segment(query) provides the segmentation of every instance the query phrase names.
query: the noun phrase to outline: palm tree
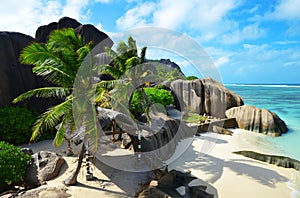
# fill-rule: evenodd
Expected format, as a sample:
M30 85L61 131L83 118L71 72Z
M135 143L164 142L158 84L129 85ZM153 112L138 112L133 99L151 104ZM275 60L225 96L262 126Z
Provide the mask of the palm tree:
M120 42L116 52L110 49L111 48L106 48L106 53L112 60L112 64L105 64L96 66L94 69L100 76L104 74L108 75L114 80L104 81L99 81L96 85L90 84L89 80L90 74L84 74L79 78L78 82L79 86L83 86L83 89L92 89L89 98L90 100L95 92L94 87L96 88L96 92L95 101L98 106L107 107L111 107L111 94L116 86L116 85L121 84L121 79L122 75L126 73L129 69L145 61L145 56L146 48L143 48L141 54L141 58L138 57L136 44L132 37L128 37L128 45L124 42ZM81 93L80 90L76 95L76 100L80 101L78 105L77 101L74 108L80 108L80 114L84 116L78 116L84 118L82 122L85 127L85 134L84 143L81 150L77 166L75 170L64 182L67 185L74 185L77 181L77 177L79 173L84 156L84 153L88 153L90 151L95 152L98 148L99 131L99 127L96 114L96 109L91 103L87 102L85 93Z
M73 98L72 94L74 81L76 77L77 71L85 57L91 50L93 46L93 42L85 43L80 35L76 34L73 29L69 28L68 29L56 30L50 33L48 43L39 43L35 42L23 49L20 56L20 61L24 64L28 64L33 65L32 71L37 75L42 77L54 84L54 87L44 87L31 90L24 93L17 97L13 102L16 103L33 97L42 98L49 98L54 97L59 98L62 102L50 108L39 117L32 128L33 132L30 141L36 140L46 129L58 126L57 132L54 141L54 146L60 146L66 138L68 142L68 152L72 153L70 145L70 135L75 129L73 114L72 112Z

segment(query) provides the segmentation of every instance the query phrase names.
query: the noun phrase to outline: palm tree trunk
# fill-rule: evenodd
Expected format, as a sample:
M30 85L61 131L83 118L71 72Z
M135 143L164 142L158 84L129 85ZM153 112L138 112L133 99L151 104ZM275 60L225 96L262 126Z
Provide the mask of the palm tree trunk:
M83 143L81 151L79 157L78 163L76 169L71 175L71 176L64 180L63 183L68 186L71 185L75 185L77 182L77 177L78 175L82 164L85 151L85 144Z
M73 156L74 154L72 150L71 144L71 140L69 138L65 138L67 141L67 148L68 146L66 155L69 156Z

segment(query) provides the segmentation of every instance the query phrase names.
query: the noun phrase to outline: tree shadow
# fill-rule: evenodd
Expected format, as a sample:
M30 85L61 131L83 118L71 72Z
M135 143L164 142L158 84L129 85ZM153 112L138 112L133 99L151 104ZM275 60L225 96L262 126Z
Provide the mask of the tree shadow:
M154 179L155 177L154 173L152 171L142 172L131 172L117 169L110 166L102 162L96 158L94 161L94 165L95 165L97 169L101 170L101 171L106 177L110 179L109 181L116 185L119 188L123 191L124 191L126 195L130 197L134 197L139 190L147 183ZM100 181L102 181L101 178Z
M239 159L235 160L231 159L225 160L215 157L205 153L200 152L196 150L191 146L185 151L185 153L173 162L170 166L178 167L182 167L184 169L192 169L201 170L206 175L210 176L206 181L210 183L214 183L219 180L224 172L224 168L228 168L235 172L238 175L243 175L251 178L263 185L271 187L275 187L278 182L284 182L288 180L287 178L279 174L275 171L254 165L252 164L255 163L258 165L263 164L255 161ZM251 164L248 163L251 162Z
M287 178L279 174L275 171L261 167L256 166L254 165L246 164L242 162L238 162L238 160L231 160L226 162L225 161L225 166L237 173L237 175L244 175L250 177L256 181L264 185L275 188L278 182L284 182L288 180Z
M129 196L125 193L119 192L103 188L104 187L98 187L86 184L85 184L78 182L77 183L75 186L72 187L77 188L86 188L98 191L101 191L109 193L109 196L112 196L112 194L117 195L119 197L126 197L126 198Z

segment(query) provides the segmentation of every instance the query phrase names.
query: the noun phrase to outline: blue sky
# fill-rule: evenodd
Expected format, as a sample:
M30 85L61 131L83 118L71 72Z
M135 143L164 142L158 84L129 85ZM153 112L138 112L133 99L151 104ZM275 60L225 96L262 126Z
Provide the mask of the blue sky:
M58 0L47 1L43 0L12 0L6 1L2 0L0 10L0 31L17 31L34 36L37 27L57 20L63 16L68 16L76 19L82 23L90 23L110 35L134 28L150 26L167 28L178 31L190 37L202 46L211 57L220 73L224 83L300 83L300 0L191 0L187 1L179 0L157 0L153 1L131 0ZM179 61L180 65L187 75L194 75L189 65Z

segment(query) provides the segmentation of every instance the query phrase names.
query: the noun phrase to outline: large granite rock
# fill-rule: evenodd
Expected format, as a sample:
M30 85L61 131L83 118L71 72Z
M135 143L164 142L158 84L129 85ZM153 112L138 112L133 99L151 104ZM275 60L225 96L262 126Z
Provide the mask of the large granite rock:
M39 152L34 154L27 169L26 174L24 180L24 182L26 186L35 187L40 185L44 182L50 180L58 175L62 166L65 162L65 161L62 156L59 155L55 153L47 151L41 151Z
M88 24L84 24L86 25L81 25L76 28L75 27L75 32L81 35L82 35L84 41L87 42L93 41L95 47L93 52L94 54L98 54L104 52L104 47L106 46L110 48L112 47L113 43L113 42L108 36L108 35L103 32L99 31L97 28L92 25Z
M235 107L230 109L226 111L226 116L229 118L235 118L237 122L239 128L269 135L274 136L279 136L283 133L286 133L288 130L286 125L284 121L278 117L278 115L266 109L263 109L257 108L253 106L242 106L240 107Z
M57 22L53 22L46 25L41 26L36 30L35 37L38 43L39 42L43 42L43 43L47 42L49 34L54 30L59 29L68 28L72 28L74 29L81 25L81 23L80 23L74 19L67 17L63 17Z
M74 19L67 17L63 17L57 22L53 22L47 25L40 26L37 30L35 36L37 41L40 42L47 42L49 34L54 30L59 29L68 28L72 28L76 31L75 32L81 35L86 42L94 41L94 46L98 45L100 42L100 44L97 48L97 52L94 53L99 53L104 52L104 46L112 47L113 43L113 42L108 36L108 35L103 32L99 31L97 28L92 25L89 24L83 25Z
M32 73L32 66L28 65L24 65L19 62L19 55L22 49L34 41L32 37L21 33L11 32L0 32L0 91L0 106L11 105L13 99L26 91L36 88L40 87L49 86L50 84L39 77ZM54 102L50 102L47 100L37 102L37 99L31 99L19 104L24 105L31 108L31 109L42 110L49 107L49 105L54 104Z
M0 32L0 96L0 106L11 105L12 100L21 94L29 90L36 88L48 86L54 86L42 78L35 75L32 71L32 66L28 65L24 65L19 62L19 56L23 48L35 41L40 42L46 42L51 31L64 28L74 28L77 33L82 35L83 39L87 41L94 41L95 45L102 43L94 49L94 53L98 53L103 52L104 45L105 46L111 47L113 44L112 40L104 33L98 30L93 25L83 25L74 19L67 17L63 17L58 22L54 22L47 25L41 26L37 29L35 39L30 36L21 33L11 32ZM32 100L27 100L22 103L18 103L18 105L29 107L31 109L37 110L41 112L60 101L53 99L30 99Z
M177 80L171 83L171 88L176 96L180 104L176 104L177 108L183 110L190 110L200 114L207 114L216 117L225 118L225 111L233 107L240 106L244 104L243 99L238 95L226 88L220 83L216 81L211 78L207 78L203 79L199 79L191 81Z
M133 148L134 151L143 152L147 154L142 157L147 163L148 168L152 170L162 166L164 162L169 159L174 153L178 142L189 137L193 137L197 133L197 129L193 129L189 127L181 120L172 118L168 116L163 113L151 111L149 114L150 118L150 126L144 123L133 121L131 117L122 113L111 110L98 107L98 117L102 128L106 128L107 124L109 124L112 119L116 121L118 128L126 133L131 138L131 143L128 137L126 139L126 148ZM141 148L138 148L139 143L138 136L138 129L140 130L141 136ZM83 136L77 135L76 137L83 139Z
M292 168L297 170L300 171L300 162L297 160L287 157L284 156L270 155L263 154L252 151L238 151L233 153L241 155L257 160L269 163L270 164L274 164L274 165L286 168Z

